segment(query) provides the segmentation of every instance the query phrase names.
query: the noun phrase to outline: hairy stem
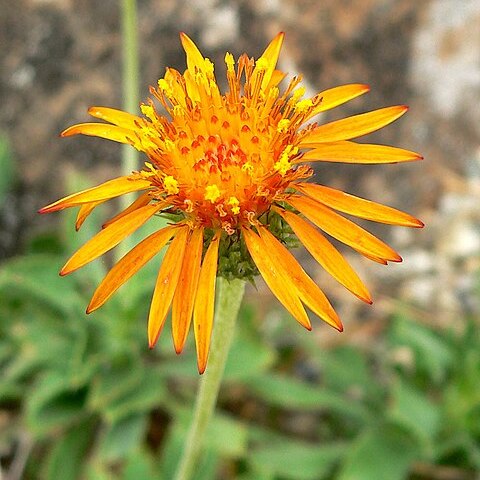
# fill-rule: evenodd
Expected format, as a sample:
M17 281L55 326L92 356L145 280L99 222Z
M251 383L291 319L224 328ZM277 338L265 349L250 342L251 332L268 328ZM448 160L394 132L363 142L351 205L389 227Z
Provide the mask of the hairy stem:
M194 415L176 475L174 480L190 480L198 467L206 431L210 420L213 414L226 362L234 334L236 320L245 288L245 281L236 279L231 281L219 277L217 281L217 302L211 348L207 369L205 373L201 378L195 406Z

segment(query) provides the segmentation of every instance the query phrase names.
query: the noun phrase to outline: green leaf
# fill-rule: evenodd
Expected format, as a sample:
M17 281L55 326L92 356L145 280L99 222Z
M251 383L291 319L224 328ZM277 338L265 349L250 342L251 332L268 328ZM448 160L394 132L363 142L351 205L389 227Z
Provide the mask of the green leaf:
M220 457L235 458L240 458L246 455L247 451L248 431L246 425L226 415L216 412L207 428L204 440L205 449L193 480L210 480L214 477ZM160 468L162 479L167 480L173 478L178 465L191 422L192 416L191 407L181 407L174 405L171 407L175 422L170 426L162 453Z
M200 468L198 468L194 475L192 480L211 480L217 477L216 472L217 472L220 461L219 457L216 452L208 449L203 454L202 464Z
M121 480L159 480L160 476L155 471L152 460L145 450L141 449L137 449L130 454L127 460L121 476Z
M56 256L60 259L64 257L64 249L57 231L52 230L36 234L33 238L27 239L27 243L24 250L24 255L39 255L39 254ZM59 268L60 266L61 260L59 261Z
M19 298L23 301L30 301L34 300L38 303L43 304L69 317L83 310L82 306L84 302L78 294L76 285L72 279L59 277L58 272L61 262L58 256L44 255L30 255L14 258L4 263L0 271L0 294L5 298Z
M232 417L226 415L216 414L207 429L205 443L212 450L219 453L223 456L237 458L239 458L245 454L247 450L248 430L245 425Z
M172 354L172 348L170 344L168 346L168 357L162 360L160 373L164 378L168 377L175 378L181 378L185 380L198 380L198 374L196 356L191 345L187 345L181 355ZM162 336L167 336L168 332L162 332Z
M141 444L144 437L147 424L147 419L146 415L140 414L135 414L124 418L109 426L102 436L99 446L99 454L104 460L109 462L121 459L125 457Z
M70 323L40 309L31 305L23 305L22 311L16 310L15 324L11 328L6 330L9 343L14 349L10 357L4 364L2 375L5 381L23 382L40 370L45 369L62 372L67 376L72 356L72 343L74 346L79 338L70 331Z
M116 361L112 359L111 364L99 369L98 373L92 380L88 403L90 408L100 412L117 399L138 388L142 382L143 378L143 367L140 363L139 358L131 355L122 359Z
M51 373L38 382L27 397L26 410L26 417L27 423L35 434L39 436L45 435L76 422L81 418L87 415L85 408L85 404L87 393L86 387L72 387L64 377L56 373Z
M426 443L431 447L435 441L435 438L441 426L441 413L440 408L428 399L425 392L421 392L408 385L404 382L400 380L395 385L393 391L393 403L392 407L388 413L389 418L397 422L415 435L420 442Z
M454 358L453 351L447 340L424 326L398 315L394 320L392 329L390 331L390 342L396 346L405 346L411 349L415 356L415 364L417 368L426 372L433 381L438 383L445 379L449 369L453 366Z
M372 480L376 479L401 480L406 479L409 468L413 461L418 457L416 440L396 426L385 424L380 427L364 431L346 451L346 457L337 480Z
M454 372L443 389L443 407L445 411L445 417L442 424L442 430L449 432L449 438L453 431L464 434L468 434L473 442L478 443L478 439L480 435L480 426L478 421L480 413L480 358L479 351L480 345L478 332L474 332L469 339L465 338L461 340L457 346L457 352ZM474 338L476 342L471 344ZM480 455L477 460L480 462Z
M258 471L249 471L237 477L236 480L275 480L275 474L272 472L261 472L257 470Z
M244 330L246 329L239 328L233 342L232 347L229 353L224 376L224 381L240 381L266 372L268 368L272 366L276 358L275 350L259 340L258 336L254 336ZM239 318L239 324L242 324L242 318Z
M314 445L299 441L292 441L285 438L285 442L272 444L254 449L248 455L247 460L255 470L264 474L272 473L285 479L300 480L319 480L326 477L343 454L345 450L345 444Z
M19 384L12 382L8 382L2 381L0 384L0 403L19 400L24 395L25 387Z
M150 368L144 370L139 384L121 396L116 399L107 406L104 412L107 419L112 423L123 417L128 416L134 413L139 413L146 412L164 403L167 398L167 386L164 379L158 372L159 369Z
M180 460L181 454L183 451L185 438L185 429L177 424L175 425L170 425L168 429L167 434L162 447L161 456L158 470L161 474L162 480L169 480L173 479Z
M345 346L329 350L324 350L316 348L315 356L319 359L318 362L321 366L321 376L326 386L330 389L341 392L348 392L355 390L357 398L366 396L377 397L381 395L381 389L370 372L366 355L358 349L351 346Z
M165 442L159 467L159 471L161 475L162 480L170 480L174 478L177 470L184 447L184 443L186 438L186 430L183 425L177 424L170 428ZM218 453L210 448L206 448L202 454L192 480L210 480L215 479L219 461Z
M1 171L0 180L0 205L3 204L6 195L9 189L10 189L15 178L15 172L14 163L9 141L6 135L0 133L0 173Z
M332 392L312 384L299 381L293 378L276 374L270 374L268 375L262 375L251 379L246 383L251 391L272 405L288 409L296 409L306 411L319 411L326 410L332 413L336 413L342 416L348 416L362 422L370 420L371 416L367 409L359 403L349 400L343 396Z
M45 478L49 480L74 480L80 477L84 461L84 457L88 448L91 444L92 436L94 432L95 422L90 420L77 425L66 432L57 440L48 457L46 465L46 474Z
M88 480L112 480L112 473L110 468L106 465L98 461L94 462L90 460L86 468L86 473L85 478Z
M207 428L205 436L205 443L206 447L226 457L239 458L245 454L247 449L248 434L248 430L246 425L230 416L216 412ZM183 429L183 434L186 435L192 419L192 409L181 407L179 408L174 408L176 418L179 423L179 428Z

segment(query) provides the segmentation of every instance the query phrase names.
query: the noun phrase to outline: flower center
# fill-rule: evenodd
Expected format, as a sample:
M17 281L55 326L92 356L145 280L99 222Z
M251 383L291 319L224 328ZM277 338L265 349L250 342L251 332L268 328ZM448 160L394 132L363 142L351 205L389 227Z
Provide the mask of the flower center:
M237 141L233 140L229 145L222 143L220 139L216 136L210 136L205 143L207 148L205 151L204 156L196 161L193 167L195 171L210 174L224 173L229 175L229 170L233 167L242 167L247 163L248 159L247 155L240 147Z
M298 143L299 137L298 128L320 102L321 98L302 100L305 88L296 88L301 78L295 77L281 96L277 85L282 77L277 77L269 88L265 76L269 67L265 59L259 59L254 67L253 61L246 56L239 57L237 74L233 71L232 56L226 56L229 92L221 95L213 75L213 64L206 59L183 75L169 68L164 79L159 80L157 90L152 87L151 92L169 114L170 119L157 113L153 103L142 105L142 111L147 118L138 139L151 160L148 174L155 189L152 196L171 205L172 209L183 213L186 219L194 224L215 229L221 228L231 234L243 225L254 224L273 204L286 198L288 189L293 181L308 177L313 173L308 166L296 166L294 161L299 155ZM242 86L242 71L246 79Z

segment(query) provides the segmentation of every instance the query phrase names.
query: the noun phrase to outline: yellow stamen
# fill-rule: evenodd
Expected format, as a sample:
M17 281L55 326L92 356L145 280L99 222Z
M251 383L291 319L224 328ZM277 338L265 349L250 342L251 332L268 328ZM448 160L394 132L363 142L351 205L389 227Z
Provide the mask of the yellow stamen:
M285 176L287 172L291 169L291 164L287 158L283 156L281 156L279 160L274 164L274 169L280 173L280 175Z
M234 70L235 62L234 58L232 54L227 52L225 56L225 62L227 67L227 71L229 72L233 72Z
M163 184L166 192L170 195L174 195L178 193L179 192L178 183L176 179L172 176L166 176L163 181Z
M152 106L144 104L143 103L140 107L142 113L149 119L153 122L156 122L157 118L155 114L154 108Z
M297 101L302 97L304 96L306 91L305 87L301 86L294 91L292 95L292 99L296 102Z
M279 133L283 133L287 132L291 122L289 119L283 119L279 121L277 126L277 130Z
M268 68L269 64L268 60L264 58L259 58L256 62L256 67L260 70L265 70Z
M214 69L214 65L212 61L208 58L205 58L205 71L207 74L208 75L213 75Z
M299 148L292 145L288 145L281 154L278 160L274 165L274 169L279 172L283 176L285 176L287 172L291 169L291 165L290 158L298 154Z
M173 96L173 90L169 84L165 79L159 79L158 82L158 86L160 90L164 92L167 97L169 97Z
M239 201L235 196L231 196L228 201L228 206L229 204L232 208L231 209L233 214L237 215L240 211L239 205Z
M205 197L204 195L205 200L209 200L212 204L213 203L220 197L220 191L217 185L213 184L214 185L208 185L205 189Z
M311 99L305 99L303 100L302 100L297 103L296 104L294 108L297 113L304 113L310 109L313 105L313 103Z

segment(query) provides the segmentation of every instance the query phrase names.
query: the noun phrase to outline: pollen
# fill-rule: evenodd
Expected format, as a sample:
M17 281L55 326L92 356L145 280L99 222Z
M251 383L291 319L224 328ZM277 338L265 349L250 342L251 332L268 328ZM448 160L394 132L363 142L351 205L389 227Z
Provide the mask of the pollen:
M288 145L281 154L278 161L274 165L274 169L280 173L280 175L285 176L288 171L292 168L292 163L289 159L297 155L299 150L298 147L294 147L293 145Z
M153 122L155 122L157 118L156 117L154 109L152 106L144 104L143 103L140 107L143 114Z
M216 202L220 196L221 195L220 190L217 185L213 184L214 185L208 185L205 189L205 197L204 195L205 200L209 201L212 203Z
M238 215L240 212L239 201L235 196L231 196L228 201L228 205L231 206L232 213L236 215Z
M160 90L170 97L173 93L172 89L169 84L165 79L159 79L158 82L158 86Z
M178 183L176 179L172 176L166 176L163 181L163 185L165 190L168 195L175 195L179 193Z
M227 52L225 56L225 61L227 68L228 71L230 72L234 71L235 62L234 58L232 54Z
M280 175L285 176L287 172L291 169L292 166L288 158L289 157L281 156L279 160L274 165L274 169L280 173Z
M260 57L256 62L256 67L260 70L265 70L268 68L269 64L268 60L264 59L266 58Z
M292 97L295 102L305 95L306 91L305 87L302 86L302 87L297 88L293 93Z
M205 58L205 72L210 75L213 75L214 69L214 65L212 61L208 58Z
M283 133L287 132L291 122L289 119L283 119L281 120L280 120L277 126L277 130L279 133Z
M310 110L313 105L313 103L311 99L305 99L296 103L295 107L294 107L296 112L299 113L304 113Z

